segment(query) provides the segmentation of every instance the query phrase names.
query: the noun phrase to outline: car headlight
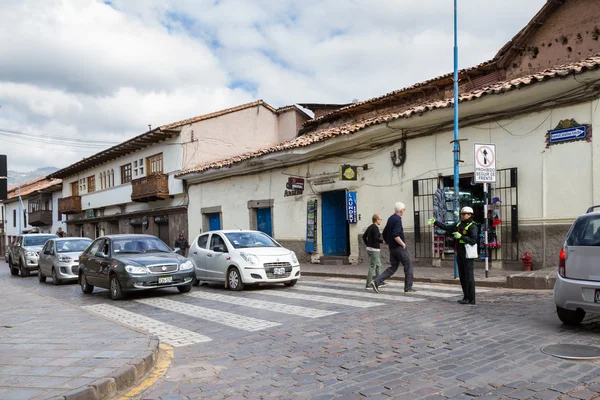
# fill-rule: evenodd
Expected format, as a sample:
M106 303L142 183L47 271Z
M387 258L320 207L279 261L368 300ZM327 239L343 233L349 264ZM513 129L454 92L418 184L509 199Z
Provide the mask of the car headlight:
M26 254L28 256L35 257L39 257L39 256L38 252L32 251L27 251Z
M69 257L65 256L59 256L59 259L58 257L59 262L64 262L68 263L72 261L73 260Z
M194 266L192 262L188 260L181 264L180 265L180 270L184 271L185 270L189 270L194 268Z
M240 255L244 260L250 264L254 265L258 265L260 263L258 257L254 255L246 253L241 252Z
M148 273L147 269L144 267L138 266L126 265L125 268L126 272L130 273L131 274L144 274Z
M293 252L291 252L291 257L292 261L294 264L298 264L299 262L295 253Z

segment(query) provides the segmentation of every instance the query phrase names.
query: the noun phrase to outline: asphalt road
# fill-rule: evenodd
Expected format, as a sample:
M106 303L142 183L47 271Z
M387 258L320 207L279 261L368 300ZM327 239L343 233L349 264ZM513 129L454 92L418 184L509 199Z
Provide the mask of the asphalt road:
M137 398L150 399L220 399L227 398L276 399L473 399L518 399L591 398L600 397L600 363L592 361L571 361L548 356L539 350L546 345L561 343L599 345L600 319L588 317L580 327L564 327L556 316L551 291L532 291L482 288L478 290L476 306L456 304L462 296L458 286L417 284L418 293L409 296L402 292L402 282L391 283L378 294L365 290L363 280L305 277L293 288L276 285L248 289L242 292L225 291L221 285L201 286L184 295L171 288L133 295L124 301L111 301L106 290L96 289L92 295L83 295L76 284L56 285L39 283L35 275L29 278L11 277L7 268L1 268L0 278L14 285L26 287L81 308L81 324L91 315L99 315L142 332L159 335L161 342L174 346L174 359L166 374Z

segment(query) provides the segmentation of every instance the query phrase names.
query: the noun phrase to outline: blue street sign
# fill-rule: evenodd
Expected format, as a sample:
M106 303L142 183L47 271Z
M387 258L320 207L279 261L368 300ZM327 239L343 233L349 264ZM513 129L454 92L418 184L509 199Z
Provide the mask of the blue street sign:
M356 192L348 191L346 193L346 199L347 219L348 223L353 224L357 223L358 219L357 211L356 196Z
M579 126L575 127L553 131L550 131L550 135L549 142L552 143L556 143L571 140L582 139L587 136L587 126Z

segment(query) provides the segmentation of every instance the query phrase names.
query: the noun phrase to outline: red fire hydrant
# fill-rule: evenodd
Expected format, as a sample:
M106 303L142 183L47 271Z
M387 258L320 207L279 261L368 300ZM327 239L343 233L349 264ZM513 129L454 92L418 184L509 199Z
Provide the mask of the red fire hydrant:
M523 256L521 258L522 263L523 262L525 272L526 271L531 271L532 267L532 257L530 253L529 252L525 252Z

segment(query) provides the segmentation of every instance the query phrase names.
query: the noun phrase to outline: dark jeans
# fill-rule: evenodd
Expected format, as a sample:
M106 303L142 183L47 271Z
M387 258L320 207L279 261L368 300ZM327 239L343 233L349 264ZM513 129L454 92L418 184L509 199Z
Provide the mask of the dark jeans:
M457 255L457 259L458 269L460 281L464 296L465 300L471 300L475 301L475 287L474 272L473 259L468 259L464 256L466 255L464 251L459 251Z
M391 266L384 271L383 273L376 277L374 281L378 285L393 275L397 270L400 264L402 264L404 268L405 281L404 286L404 290L412 289L413 283L413 267L407 250L406 250L401 247L390 251L390 260Z

